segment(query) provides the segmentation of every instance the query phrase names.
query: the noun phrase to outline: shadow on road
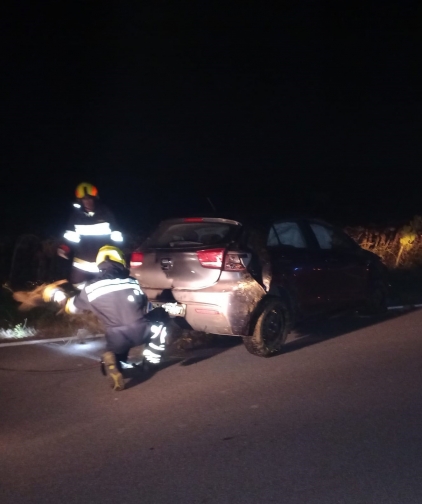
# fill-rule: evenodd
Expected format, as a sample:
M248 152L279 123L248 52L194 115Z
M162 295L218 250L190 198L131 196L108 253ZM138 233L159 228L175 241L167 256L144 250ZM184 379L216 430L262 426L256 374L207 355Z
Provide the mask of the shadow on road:
M170 348L170 349L165 361L159 367L160 371L174 365L188 366L199 363L203 361L216 356L236 346L240 345L242 341L240 337L230 337L216 336L210 340L207 334L207 342L202 344L196 348L181 350ZM126 384L125 390L142 384L154 376L159 371L152 369L145 373L137 371L131 373L131 370L125 370L125 378L131 378Z
M225 336L216 335L210 339L208 334L206 342L199 343L196 348L184 349L171 349L168 358L170 362L178 363L182 366L190 366L218 355L242 343L242 339L239 337Z
M302 348L373 326L400 317L417 310L413 309L398 311L390 311L384 314L376 316L359 316L354 313L348 313L334 316L328 319L326 318L317 319L299 324L289 336L287 342L284 346L282 352L273 355L273 357L298 350ZM198 348L181 351L177 351L169 355L167 365L178 364L184 366L189 366L216 356L232 348L242 344L242 340L240 337L224 336L216 336L212 340L203 344Z
M239 337L231 337L219 337L212 345L212 346L194 350L190 350L191 353L187 355L187 357L182 360L181 365L184 366L189 366L210 358L220 354L232 348L241 344L243 340Z
M160 365L158 369L152 367L146 372L139 369L132 370L128 369L124 370L124 378L130 380L126 382L125 389L133 388L144 383L155 375L159 371L170 367L174 365L189 366L211 358L235 346L241 344L241 338L233 337L226 337L216 336L210 339L209 334L204 342L196 342L197 348L181 349L170 347L164 361ZM143 347L139 347L134 350L131 360L136 362L141 360L139 352Z
M308 346L376 325L402 316L417 310L413 309L399 311L390 311L384 314L375 316L360 316L351 313L335 316L328 319L315 320L300 324L289 337L287 342L284 347L282 353L288 353L302 348Z
M133 373L128 371L124 372L124 377L130 380L125 383L125 389L129 389L142 384L151 378L156 374L157 370L152 370L148 372L141 371L137 370L137 371Z

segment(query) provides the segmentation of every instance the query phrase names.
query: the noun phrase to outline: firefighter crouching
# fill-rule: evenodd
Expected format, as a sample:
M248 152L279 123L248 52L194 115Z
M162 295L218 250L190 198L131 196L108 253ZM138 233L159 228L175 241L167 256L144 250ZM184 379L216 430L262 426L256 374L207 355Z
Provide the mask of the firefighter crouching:
M112 386L116 391L123 390L124 386L122 367L127 361L129 350L133 347L146 344L143 354L144 361L154 366L159 364L166 346L167 336L167 329L166 324L170 317L161 307L145 314L147 299L141 289L137 280L129 276L123 253L120 249L114 246L104 246L98 251L96 262L99 272L95 280L88 282L77 295L68 298L63 290L54 284L44 290L43 297L46 302L55 302L65 307L65 312L73 314L80 313L86 310L93 312L105 326L105 334L107 346L107 350L103 356L103 362Z

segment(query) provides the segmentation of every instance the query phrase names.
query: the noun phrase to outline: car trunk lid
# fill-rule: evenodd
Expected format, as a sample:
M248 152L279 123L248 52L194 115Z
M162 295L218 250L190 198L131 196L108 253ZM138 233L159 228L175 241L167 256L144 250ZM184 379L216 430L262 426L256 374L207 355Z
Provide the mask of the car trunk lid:
M142 287L156 289L187 289L194 290L208 287L218 282L222 271L225 252L230 244L234 241L241 226L238 222L224 219L201 219L174 219L163 222L156 231L141 248L142 261L139 255L131 262L132 270Z

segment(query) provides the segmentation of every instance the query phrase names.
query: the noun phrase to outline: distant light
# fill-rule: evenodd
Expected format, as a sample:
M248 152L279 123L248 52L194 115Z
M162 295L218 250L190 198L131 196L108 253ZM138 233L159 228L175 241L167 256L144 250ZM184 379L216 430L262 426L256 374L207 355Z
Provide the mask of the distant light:
M77 203L74 203L73 206L78 209L82 208L81 207L81 205Z

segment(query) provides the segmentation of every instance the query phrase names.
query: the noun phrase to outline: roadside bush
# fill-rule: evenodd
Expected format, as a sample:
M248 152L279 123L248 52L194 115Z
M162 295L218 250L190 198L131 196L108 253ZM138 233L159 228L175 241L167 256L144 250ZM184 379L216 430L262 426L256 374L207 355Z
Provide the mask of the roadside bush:
M362 247L379 255L389 269L390 297L390 303L400 305L414 304L422 302L422 216L416 216L408 223L403 223L399 225L382 227L376 226L345 228L346 232Z
M362 248L369 250L380 256L385 264L390 268L415 268L422 267L422 216L416 216L408 223L399 225L382 227L372 226L346 227L345 230Z

